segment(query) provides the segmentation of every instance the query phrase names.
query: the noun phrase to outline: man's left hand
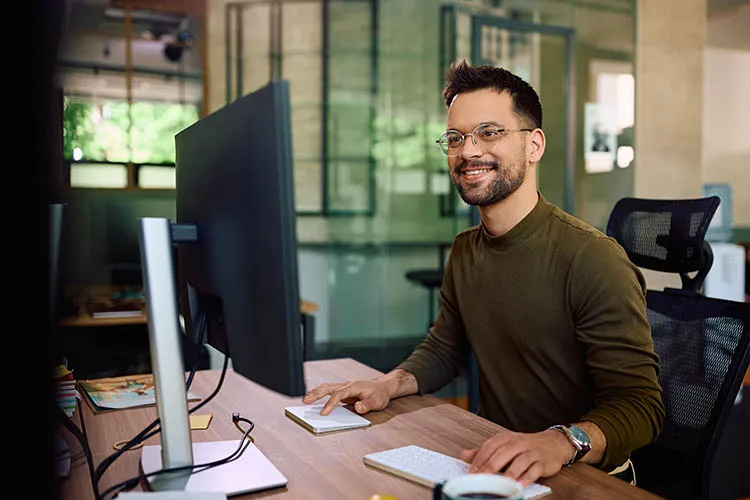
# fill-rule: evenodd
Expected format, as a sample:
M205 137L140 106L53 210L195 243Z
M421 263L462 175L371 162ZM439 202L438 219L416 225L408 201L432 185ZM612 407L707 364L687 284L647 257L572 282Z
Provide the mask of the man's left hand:
M471 450L466 450L461 453L461 459L471 464L470 473L500 473L518 481L525 486L535 482L538 478L552 476L561 470L563 464L573 456L574 448L564 435L557 431L548 429L544 431L535 433L521 433L509 431L503 431L490 438L479 448Z

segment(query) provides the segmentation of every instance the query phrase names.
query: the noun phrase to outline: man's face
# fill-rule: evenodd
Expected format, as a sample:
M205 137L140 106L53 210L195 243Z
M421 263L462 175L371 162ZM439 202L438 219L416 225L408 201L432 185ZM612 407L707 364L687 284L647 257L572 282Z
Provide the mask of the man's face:
M529 163L527 156L527 140L528 132L512 132L502 134L491 151L485 152L476 145L470 136L466 136L462 151L456 156L448 156L448 164L451 178L460 196L467 204L479 206L488 206L503 200L516 191L524 181ZM516 130L529 126L521 121L513 110L512 96L505 92L499 93L491 88L460 94L453 101L448 112L447 129L457 131L463 134L472 133L480 124L491 124L501 129Z

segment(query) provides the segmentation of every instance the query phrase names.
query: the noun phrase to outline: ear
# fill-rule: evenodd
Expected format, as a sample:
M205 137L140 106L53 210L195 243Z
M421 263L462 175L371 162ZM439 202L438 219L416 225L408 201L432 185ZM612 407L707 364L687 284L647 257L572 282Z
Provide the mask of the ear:
M535 164L540 161L545 151L546 145L546 138L544 133L541 129L537 128L529 133L527 154L529 162Z

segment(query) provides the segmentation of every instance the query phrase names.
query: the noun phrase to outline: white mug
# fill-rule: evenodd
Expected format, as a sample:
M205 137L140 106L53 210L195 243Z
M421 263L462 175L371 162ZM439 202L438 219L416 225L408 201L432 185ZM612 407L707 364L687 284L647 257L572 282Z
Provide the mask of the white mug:
M491 474L477 473L458 476L436 485L433 489L433 500L466 500L470 499L493 500L497 499L512 500L521 500L523 496L523 487L519 482L498 474Z

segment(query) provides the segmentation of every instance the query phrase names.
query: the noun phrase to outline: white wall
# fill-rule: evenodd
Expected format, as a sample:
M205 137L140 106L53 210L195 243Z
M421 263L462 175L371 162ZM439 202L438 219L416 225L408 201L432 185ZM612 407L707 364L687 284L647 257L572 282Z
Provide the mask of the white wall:
M750 227L750 50L732 49L716 47L707 47L705 51L704 72L702 176L704 183L730 183L732 190L734 226Z

